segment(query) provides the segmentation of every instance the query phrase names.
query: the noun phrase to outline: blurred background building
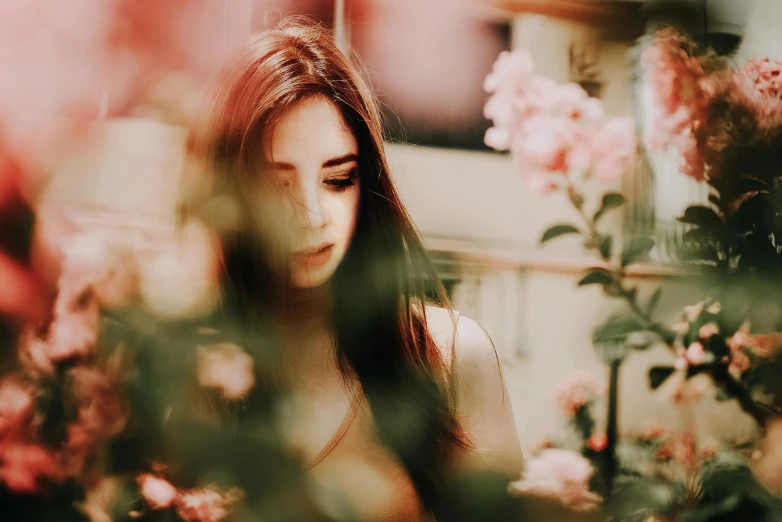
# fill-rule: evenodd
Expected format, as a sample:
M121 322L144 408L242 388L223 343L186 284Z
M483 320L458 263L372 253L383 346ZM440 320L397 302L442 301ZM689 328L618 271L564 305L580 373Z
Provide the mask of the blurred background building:
M623 305L605 298L597 287L576 288L583 271L595 263L576 240L563 239L542 248L537 244L544 228L569 219L570 205L556 194L544 198L527 191L507 154L490 151L482 142L489 122L483 118L483 80L500 51L521 48L531 51L538 71L557 80L578 82L592 95L601 98L610 114L633 114L640 124L650 109L638 56L652 30L662 22L677 21L724 54L740 60L759 55L782 55L782 46L774 27L782 18L782 3L775 0L647 0L223 0L215 3L214 23L222 25L226 49L288 14L306 14L333 28L342 48L353 47L366 68L384 109L391 167L406 202L429 247L456 309L481 323L492 336L504 369L524 447L529 447L546 431L560 432L563 422L551 398L558 382L574 370L587 369L602 378L606 371L591 347L591 330ZM183 163L184 130L143 117L109 118L82 152L60 167L47 193L46 206L52 211L67 213L78 226L119 230L141 246L172 233ZM677 172L675 156L643 154L637 170L613 188L626 194L630 205L606 219L605 224L621 237L652 233L659 241L652 260L631 274L646 293L662 283L666 288L657 317L667 323L699 294L678 281L676 246L682 232L674 220L689 203L706 200L705 189ZM674 424L665 390L649 393L646 374L650 365L672 363L668 351L654 348L632 355L621 371L620 430L632 430L651 418ZM742 415L736 405L704 401L697 411L704 431L739 435L751 429L752 422L735 422Z

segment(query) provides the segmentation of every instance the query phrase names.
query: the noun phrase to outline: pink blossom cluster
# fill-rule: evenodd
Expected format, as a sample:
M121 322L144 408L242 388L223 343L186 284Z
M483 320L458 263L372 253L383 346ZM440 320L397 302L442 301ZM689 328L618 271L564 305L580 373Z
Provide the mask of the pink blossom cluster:
M708 110L715 92L715 86L710 76L706 72L700 59L690 53L688 40L674 29L668 28L657 32L655 43L644 52L643 64L651 74L651 79L654 107L646 117L645 134L650 148L659 150L671 147L680 153L683 158L682 168L685 174L697 180L703 180L706 175L706 167L699 148L705 126L709 120Z
M650 78L653 106L648 108L645 129L645 139L652 150L674 149L682 156L682 173L700 181L721 176L726 148L752 142L756 138L764 138L766 130L782 127L782 78L782 60L754 59L738 70L719 63L713 55L696 55L694 43L674 29L669 28L658 31L654 44L644 52L643 61Z
M46 486L84 473L103 442L125 430L127 411L115 378L90 359L98 341L100 309L102 305L120 305L133 291L133 267L115 258L96 256L97 246L92 249L72 250L64 256L62 270L50 320L44 332L38 325L31 325L21 336L18 346L22 369L0 383L0 453L3 457L0 467L0 482L14 492L35 493ZM34 397L45 381L56 383L69 405L69 414L63 440L57 445L44 444L34 420L38 414Z
M501 53L484 83L484 89L491 94L484 107L484 115L494 123L486 132L485 143L496 150L510 150L525 181L535 192L544 193L578 180L593 176L603 180L611 180L629 171L634 164L637 145L634 124L632 118L607 116L600 101L590 97L578 84L559 84L554 80L536 74L531 56L524 49Z
M127 305L138 292L138 271L135 257L128 252L112 247L106 238L92 235L84 235L71 242L63 253L62 268L57 284L57 293L54 303L51 320L44 335L39 335L32 330L27 333L20 348L24 357L31 361L40 369L51 371L53 364L90 355L98 341L100 312L102 307L113 308Z
M574 510L583 511L595 510L602 499L596 494L589 490L589 481L594 471L588 459L575 452L562 449L544 449L540 454L525 461L525 466L521 479L510 484L509 489L512 494L536 496L553 499Z
M25 380L15 377L8 377L0 383L0 482L11 491L30 494L39 492L49 484L61 482L70 477L79 476L87 471L87 467L100 448L101 443L124 430L127 418L127 409L117 390L117 384L104 372L94 366L78 365L66 370L63 381L63 391L74 410L74 417L65 428L65 436L60 444L49 445L42 442L35 419L38 414L34 397L37 384L32 378Z
M563 414L568 418L573 418L578 412L583 407L606 393L606 386L599 384L589 372L576 372L571 375L558 386L555 392L555 400Z
M240 490L234 489L227 492L222 492L213 487L189 490L180 490L167 480L151 474L142 474L137 479L142 496L151 510L159 510L174 507L180 518L186 522L220 522L228 517L232 505L239 501L242 495Z
M198 356L197 376L199 384L204 387L220 390L227 400L238 400L245 396L255 384L254 359L238 346L230 343L220 343L205 347L199 347Z
M777 59L773 61L766 57L763 58L751 60L740 69L739 73L744 75L750 79L758 92L762 95L779 99L782 95L782 60Z

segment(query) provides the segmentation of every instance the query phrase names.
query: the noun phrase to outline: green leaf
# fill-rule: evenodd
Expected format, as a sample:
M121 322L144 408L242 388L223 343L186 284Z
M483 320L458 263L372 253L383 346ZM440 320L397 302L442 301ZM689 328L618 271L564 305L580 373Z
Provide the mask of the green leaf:
M610 318L607 322L595 329L593 333L593 342L597 343L602 342L623 342L630 333L645 330L644 325L637 319L633 317L621 316L615 316Z
M718 389L716 394L715 395L716 400L719 402L726 402L731 400L735 397L732 393L725 389Z
M715 263L719 261L719 253L717 249L714 245L707 243L690 243L692 244L683 245L680 250L680 256L683 260L688 261L708 262Z
M675 369L671 366L656 366L649 369L649 373L648 373L650 389L655 390L658 388L674 373Z
M568 224L560 224L553 226L544 232L543 236L541 237L540 242L542 244L550 240L564 235L580 233L580 230L576 227L572 225Z
M658 303L662 293L662 287L659 287L650 298L647 307L647 313L650 317L652 315Z
M724 224L720 216L711 208L704 206L695 205L687 208L682 217L678 218L680 222L699 226L711 231L717 236L721 236L724 230Z
M607 260L611 258L612 244L613 241L612 236L600 234L599 237L599 250L602 257Z
M603 196L602 202L600 207L593 216L593 222L597 222L601 217L609 211L622 206L625 202L624 196L618 193L608 193Z
M624 247L621 258L621 264L623 267L646 258L653 247L654 247L655 243L651 238L641 237L632 240Z
M604 285L609 284L613 282L613 276L607 270L600 268L594 268L589 271L581 280L578 284L580 286L584 286L594 284L599 284Z
M715 237L711 230L704 228L700 228L691 229L684 233L682 237L685 242L703 242L715 239Z

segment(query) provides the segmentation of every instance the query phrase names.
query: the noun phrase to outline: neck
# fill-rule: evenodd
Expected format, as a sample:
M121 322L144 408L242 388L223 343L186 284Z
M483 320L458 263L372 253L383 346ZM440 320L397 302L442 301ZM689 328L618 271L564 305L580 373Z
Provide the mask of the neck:
M330 321L332 310L333 312L333 300L330 290L326 284L317 288L295 289L290 293L282 318L285 324L297 324L319 320L323 320Z

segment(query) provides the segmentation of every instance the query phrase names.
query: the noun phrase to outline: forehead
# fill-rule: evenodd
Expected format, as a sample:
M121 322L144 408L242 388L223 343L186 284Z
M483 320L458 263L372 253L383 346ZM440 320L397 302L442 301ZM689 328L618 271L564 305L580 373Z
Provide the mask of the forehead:
M320 164L332 158L351 153L358 153L357 142L352 132L344 120L337 106L325 96L316 95L298 101L284 111L274 126L271 137L269 151L271 161L290 163L296 165L318 162Z

